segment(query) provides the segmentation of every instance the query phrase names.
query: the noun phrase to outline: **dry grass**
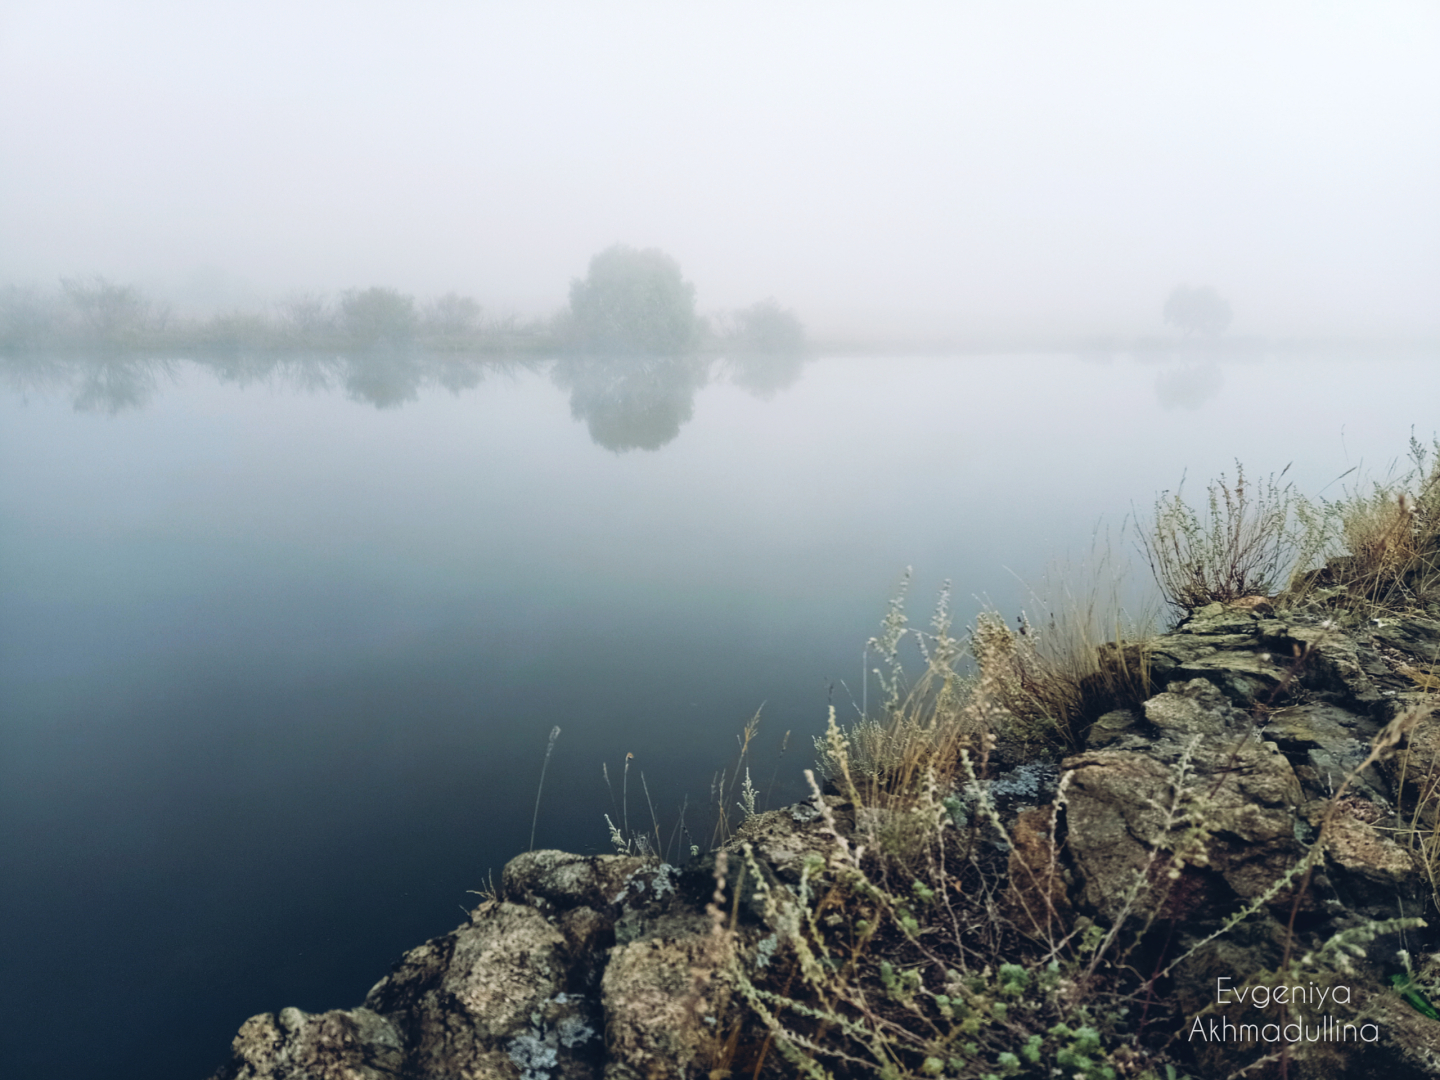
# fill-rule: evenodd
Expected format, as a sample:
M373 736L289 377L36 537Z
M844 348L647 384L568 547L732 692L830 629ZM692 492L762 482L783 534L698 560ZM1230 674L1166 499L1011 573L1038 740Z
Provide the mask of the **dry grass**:
M865 712L844 730L851 779L871 803L914 794L930 775L946 789L956 782L962 748L978 754L984 736L1001 739L1023 756L1047 756L1081 747L1090 723L1110 709L1137 705L1152 694L1147 671L1151 619L1127 617L1120 599L1124 582L1106 554L1080 567L1054 566L1030 596L1042 624L1036 625L1023 613L1013 630L994 609L980 612L964 639L954 636L949 583L943 587L927 629L910 628L905 611L908 571L882 622L881 633L868 641L866 652L880 662L865 673L882 698L874 712ZM838 784L839 770L831 738L815 738L818 770L825 779ZM918 653L921 664L917 678L908 677L902 655L908 646ZM1075 583L1089 580L1089 589L1076 589Z
M925 776L933 774L941 785L950 785L959 767L960 748L974 746L977 736L999 719L987 697L977 694L981 679L961 671L968 654L968 642L953 636L948 581L942 590L927 630L910 629L904 608L910 573L907 569L897 596L891 602L882 623L882 632L867 642L866 656L874 655L880 663L865 672L867 683L873 678L882 697L877 710L869 714L863 701L861 717L843 732L845 755L839 757L833 733L814 740L819 773L843 788L862 789L871 801L913 793ZM922 661L920 675L912 680L907 674L901 650L913 643Z
M1098 640L1083 622L1051 620L1041 629L1024 620L1014 631L994 612L984 612L977 618L970 645L989 692L1010 719L1005 734L1031 750L1057 744L1068 750L1079 750L1091 722L1110 709L1138 705L1151 695L1148 671L1148 643L1142 635L1128 641L1121 634L1108 641Z
M1408 609L1440 596L1440 440L1427 447L1412 436L1409 447L1409 466L1402 472L1392 468L1386 478L1346 491L1339 501L1319 503L1318 517L1337 556L1329 560L1323 574L1310 576L1306 583L1344 587L1352 603L1367 609L1367 614Z
M733 768L723 770L713 778L711 795L715 820L711 838L711 848L718 848L733 835L734 829L731 823L732 808L741 810L742 820L757 814L757 790L752 783L749 763L752 744L757 737L763 704L737 734L737 758ZM744 783L740 784L742 768L744 772Z
M1136 706L1151 695L1147 659L1159 606L1152 594L1133 594L1127 568L1116 563L1110 543L1097 541L1085 559L1054 562L1029 591L1027 606L1012 629L994 609L980 613L971 633L970 650L992 693L1013 719L1006 734L1026 748L1080 749L1091 722L1110 709Z
M1206 512L1203 516L1184 501L1182 490L1162 493L1155 504L1153 526L1140 536L1140 546L1167 603L1183 615L1214 602L1225 602L1253 595L1268 595L1283 582L1307 545L1296 534L1293 524L1299 499L1292 486L1273 475L1257 483L1247 481L1242 465L1237 462L1235 479L1232 483L1224 474L1207 486Z

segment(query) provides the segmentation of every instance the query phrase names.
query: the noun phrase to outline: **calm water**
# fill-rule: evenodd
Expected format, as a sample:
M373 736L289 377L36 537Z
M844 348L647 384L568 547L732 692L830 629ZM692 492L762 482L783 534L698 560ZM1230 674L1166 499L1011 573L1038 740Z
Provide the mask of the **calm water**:
M921 622L943 578L953 578L962 623L985 597L1012 614L1053 557L1086 554L1098 522L1114 527L1188 472L1193 489L1240 458L1255 474L1283 468L1311 494L1362 458L1377 470L1440 425L1440 358L1125 358L818 359L797 372L572 366L457 369L440 377L380 363L268 373L243 385L211 364L69 369L11 363L0 406L0 914L7 940L0 958L0 1076L200 1078L223 1059L234 1031L249 1014L293 1004L311 1010L354 1005L404 950L453 927L488 873L526 846L547 734L561 725L536 829L536 845L604 852L611 800L600 771L632 753L630 824L648 827L640 769L667 833L687 793L692 832L707 835L711 776L734 759L739 728L763 703L756 780L777 804L795 797L829 701L846 711L860 694L861 652L907 564L916 568L911 617Z

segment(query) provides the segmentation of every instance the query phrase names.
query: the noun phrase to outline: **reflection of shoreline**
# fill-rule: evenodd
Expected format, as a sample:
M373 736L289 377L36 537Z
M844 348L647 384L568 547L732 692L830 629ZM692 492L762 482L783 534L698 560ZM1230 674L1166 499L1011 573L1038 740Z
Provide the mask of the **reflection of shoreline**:
M809 350L816 355L858 357L875 356L972 359L989 358L1021 359L1028 356L1071 355L1098 362L1129 359L1142 363L1169 363L1184 358L1210 358L1229 361L1258 362L1270 359L1314 358L1318 360L1429 359L1440 357L1440 337L1375 338L1353 337L1278 338L1228 336L1218 339L1151 336L1087 335L963 337L938 335L932 338L877 337L830 337L820 334L811 335Z
M433 385L457 392L477 386L487 374L534 368L537 360L443 353L366 351L349 354L190 352L161 358L130 355L95 350L86 352L0 354L0 370L11 389L20 392L66 392L77 410L116 413L148 406L160 388L162 379L174 379L182 363L194 364L224 384L240 386L281 383L295 390L316 391L344 390L352 399L388 409L416 399L422 386Z
M102 351L0 353L0 376L15 392L61 392L69 396L76 410L112 414L145 408L186 363L194 364L223 383L241 387L277 383L303 391L343 391L350 399L383 409L403 407L427 387L439 387L456 394L476 388L490 375L545 370L559 387L569 391L572 416L586 423L593 441L610 450L657 449L675 439L692 414L695 394L710 382L723 378L764 400L797 381L807 360L802 354L633 358L573 356L557 359L439 351L374 349L345 353L287 353L191 352L164 358Z

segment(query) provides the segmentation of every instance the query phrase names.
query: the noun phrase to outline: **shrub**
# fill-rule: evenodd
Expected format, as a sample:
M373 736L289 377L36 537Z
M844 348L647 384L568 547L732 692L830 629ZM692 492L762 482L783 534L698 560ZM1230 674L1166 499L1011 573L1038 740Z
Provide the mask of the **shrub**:
M336 313L323 296L308 293L294 296L282 302L279 307L279 332L286 344L295 347L313 347L327 343L335 332Z
M77 316L82 333L91 340L121 345L142 343L146 338L163 330L169 315L162 309L158 309L141 295L134 287L117 285L98 275L93 277L61 279L62 288Z
M725 358L732 382L761 398L769 398L798 379L806 361L806 341L804 328L794 313L784 309L772 299L729 314L720 320L717 344Z
M396 347L409 343L414 337L418 323L414 299L391 288L372 287L364 290L350 290L343 294L340 307L340 325L345 335L353 345L365 347Z
M1225 602L1253 595L1268 595L1282 583L1305 544L1291 527L1299 500L1291 485L1282 486L1274 475L1256 484L1249 484L1238 461L1233 484L1224 475L1207 485L1207 512L1203 517L1185 502L1181 491L1162 493L1155 505L1154 520L1148 533L1141 533L1140 546L1167 603L1185 615L1213 602Z
M1440 439L1427 447L1411 436L1407 470L1345 491L1339 500L1308 500L1273 475L1260 483L1250 484L1238 462L1233 484L1223 475L1207 487L1206 513L1202 516L1178 492L1160 494L1149 529L1140 536L1140 548L1167 603L1183 616L1209 604L1282 591L1285 603L1322 602L1363 617L1412 608L1440 593Z
M432 347L444 349L460 348L473 344L481 329L481 305L472 298L453 293L448 293L431 302L423 311L422 330L427 343Z
M803 353L806 345L804 328L795 314L783 308L773 299L768 299L729 314L720 335L720 344L728 356L787 356Z

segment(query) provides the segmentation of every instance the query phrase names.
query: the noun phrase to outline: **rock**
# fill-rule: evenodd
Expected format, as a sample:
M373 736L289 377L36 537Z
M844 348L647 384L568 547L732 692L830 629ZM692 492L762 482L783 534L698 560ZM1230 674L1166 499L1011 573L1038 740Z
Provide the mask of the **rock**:
M741 824L736 834L736 841L750 843L760 861L771 867L780 879L790 885L798 884L805 859L813 855L829 856L835 845L821 814L811 799L789 808L762 813L749 818ZM825 795L824 800L838 824L847 829L855 826L855 813L849 803L838 796Z
M589 957L575 954L565 933L534 907L490 899L475 909L468 924L409 953L366 997L366 1007L390 1017L407 1035L409 1071L419 1080L441 1080L469 1069L485 1076L549 1077L549 1068L562 1067L566 1076L597 1077L602 1023L589 994L597 973Z
M1400 891L1412 901L1416 900L1415 888L1421 881L1421 868L1414 853L1402 847L1375 827L1373 822L1385 815L1368 801L1351 796L1342 799L1332 814L1330 800L1317 800L1306 805L1303 812L1309 824L1318 830L1324 821L1329 820L1326 853L1332 865L1342 873L1357 875L1383 888Z
M1121 709L1105 713L1096 720L1089 730L1086 741L1087 748L1099 749L1118 742L1127 735L1134 735L1141 717L1132 709Z
M1440 622L1424 618L1412 617L1399 619L1385 618L1373 620L1372 636L1380 642L1406 654L1412 662L1422 667L1440 663Z
M313 1015L290 1008L245 1022L232 1047L232 1060L212 1080L452 1080L583 1080L676 1075L675 1068L710 1068L718 1031L734 1029L736 1012L724 971L729 950L756 947L757 932L717 935L705 907L715 886L712 858L683 873L653 858L575 855L541 850L518 856L503 870L501 896L479 904L466 924L407 953L370 992L362 1009ZM802 861L808 852L797 835L816 836L818 815L784 815L795 835L787 834L778 813L750 829L761 851ZM742 897L755 897L754 882L741 883Z
M1253 724L1210 681L1197 679L1171 686L1145 703L1145 718L1160 734L1148 748L1089 752L1067 759L1062 767L1072 773L1065 798L1069 846L1087 905L1109 922L1127 914L1150 914L1163 907L1168 917L1189 917L1187 898L1213 906L1213 887L1201 887L1203 872L1216 872L1230 889L1231 908L1259 896L1303 854L1295 838L1294 813L1303 795L1291 765L1274 743L1258 742ZM1186 833L1199 826L1209 834L1203 855L1185 856ZM1162 882L1171 868L1182 875L1188 866L1193 872L1180 894Z
M718 1035L730 1025L729 985L722 972L730 944L712 933L707 922L696 919L695 932L680 937L638 940L615 948L606 967L601 990L609 1037L609 1060L605 1072L606 1080L647 1080L650 1076L706 1074L720 1056Z
M675 869L652 858L632 856L586 857L553 850L539 850L520 855L510 861L502 871L502 893L511 902L532 906L545 913L581 906L599 910L644 896L651 889L657 898L674 889L669 877Z
M1212 683L1203 678L1195 678L1185 683L1172 683L1166 693L1159 694L1144 703L1144 716L1160 733L1162 738L1183 741L1189 736L1214 736L1239 729L1238 717Z
M1063 934L1062 926L1068 926L1073 913L1068 893L1067 871L1056 840L1056 811L1053 805L1021 811L1010 831L1013 846L1008 855L1008 887L1002 901L1005 916L1023 934L1044 941L1054 940Z
M1381 770L1393 786L1402 812L1406 819L1416 818L1418 824L1431 828L1435 827L1437 801L1434 797L1440 790L1440 717L1433 713L1418 723L1401 751L1382 764Z
M1338 786L1366 759L1372 738L1379 732L1379 726L1368 718L1325 703L1312 703L1277 710L1268 716L1261 735L1274 741L1290 760L1307 795L1312 798L1327 798L1335 794ZM1372 766L1353 778L1351 788L1379 805L1389 806L1385 793L1388 786Z
M1275 609L1274 602L1268 597L1256 595L1256 596L1241 597L1227 605L1229 611L1248 612L1258 615L1272 614Z
M232 1045L233 1063L214 1074L211 1080L391 1080L400 1076L405 1057L403 1039L394 1024L387 1018L365 1008L312 1015L292 1007L252 1017L243 1024Z
M1286 680L1286 671L1276 663L1269 652L1231 652L1227 651L1205 656L1178 665L1170 676L1177 679L1204 679L1210 681L1230 699L1239 704L1247 704L1259 700L1269 700L1280 691Z
M1135 752L1101 750L1065 760L1064 768L1071 773L1066 802L1068 847L1082 880L1082 901L1108 922L1126 914L1138 881L1150 881L1151 850L1163 836L1164 811L1159 801L1168 791L1171 770L1162 763Z

